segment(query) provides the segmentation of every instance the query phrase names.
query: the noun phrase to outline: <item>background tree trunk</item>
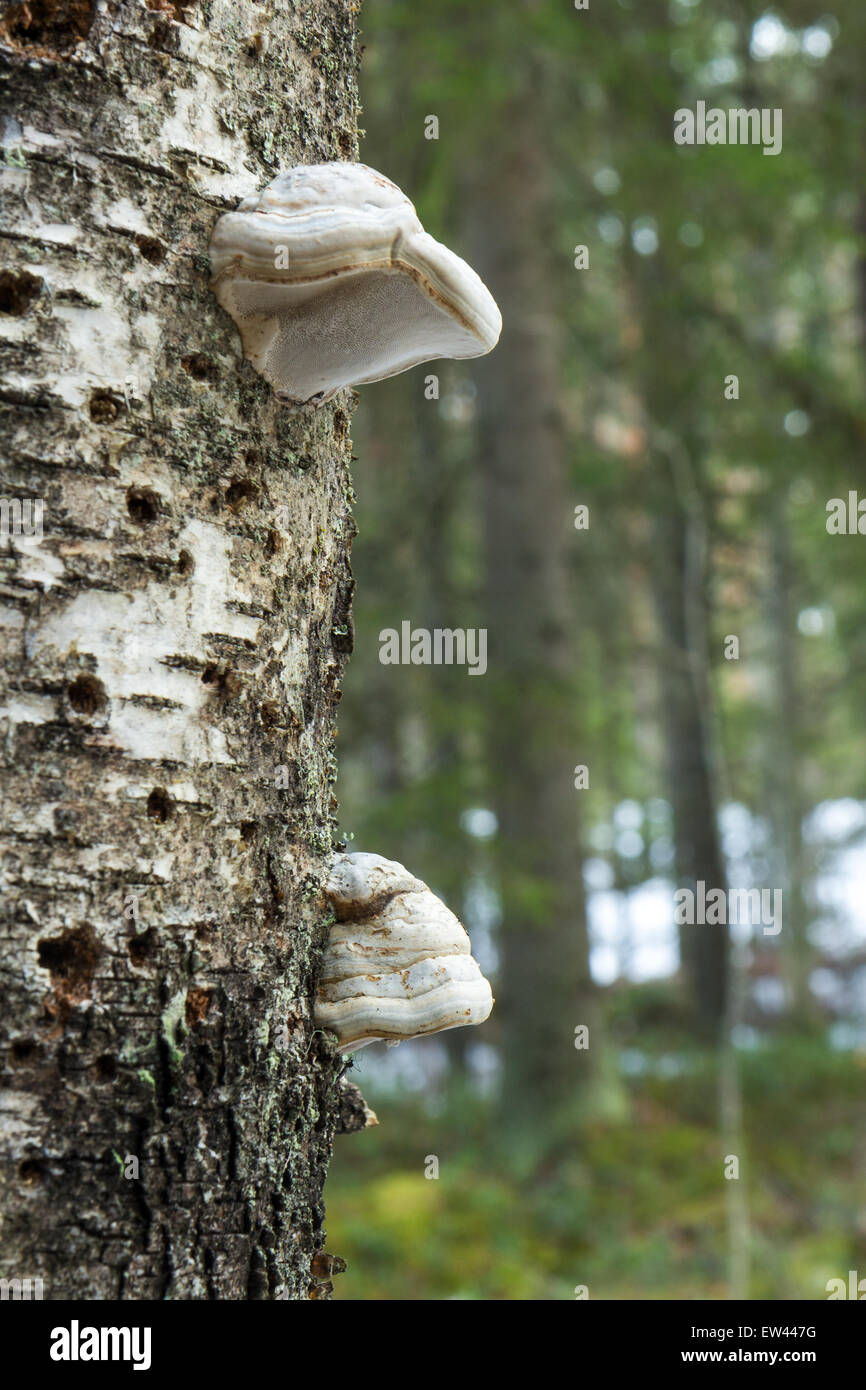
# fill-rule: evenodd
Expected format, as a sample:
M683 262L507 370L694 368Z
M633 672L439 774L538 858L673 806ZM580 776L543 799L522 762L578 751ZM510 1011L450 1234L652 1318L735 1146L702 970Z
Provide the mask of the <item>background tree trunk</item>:
M701 881L708 893L715 888L727 893L727 873L718 830L718 790L714 773L710 671L705 626L707 619L707 582L703 567L703 528L693 509L680 494L681 480L665 458L655 456L656 481L667 493L667 510L658 512L655 523L656 551L652 578L662 646L661 681L669 795L673 813L677 888L697 893ZM680 951L696 1028L707 1040L718 1041L723 1037L729 998L729 930L727 924L695 923L679 927ZM698 613L698 623L690 622L689 605Z
M575 1028L592 1023L594 1011L574 772L581 761L574 676L577 667L571 572L576 541L558 397L561 352L553 306L549 191L537 156L536 133L522 106L511 111L507 157L488 167L477 191L479 263L496 291L505 324L495 358L479 362L480 456L485 517L486 612L489 628L488 743L494 802L500 825L497 848L503 903L501 986L497 993L504 1034L504 1102L506 1123L531 1131L533 1122L575 1099L589 1074L589 1052L575 1050Z
M644 404L651 431L647 488L654 520L651 583L661 646L662 721L669 798L673 815L676 887L696 893L698 883L727 894L727 872L718 825L721 798L710 653L711 605L708 534L709 499L703 474L706 445L691 405L698 352L692 344L690 353L672 336L668 308L674 278L660 253L643 262L629 253L631 284L643 327L642 346L635 359L636 388ZM709 1042L719 1042L724 1035L729 999L730 964L728 923L694 923L680 926L680 952L696 1029ZM669 427L676 420L678 435Z
M808 934L810 914L806 891L809 868L809 847L803 840L803 822L809 808L804 779L803 717L797 623L798 604L797 571L790 530L788 488L781 488L774 498L769 537L771 583L767 598L767 614L771 645L775 719L768 733L767 803L774 825L776 848L773 883L780 886L784 904L784 974L788 990L788 1007L799 1032L820 1028L820 1009L810 983L816 956Z
M208 289L208 241L215 218L288 165L356 156L355 3L339 0L267 8L240 1L30 4L5 6L0 37L5 110L0 330L6 365L1 397L6 497L44 499L44 536L3 540L0 625L3 641L2 949L6 1040L2 1136L3 1274L44 1278L46 1298L251 1298L328 1296L328 1282L311 1283L310 1259L324 1245L322 1191L337 1109L339 1060L310 1021L314 974L326 924L317 892L333 839L334 713L351 636L348 396L319 411L286 412L240 354L239 335Z

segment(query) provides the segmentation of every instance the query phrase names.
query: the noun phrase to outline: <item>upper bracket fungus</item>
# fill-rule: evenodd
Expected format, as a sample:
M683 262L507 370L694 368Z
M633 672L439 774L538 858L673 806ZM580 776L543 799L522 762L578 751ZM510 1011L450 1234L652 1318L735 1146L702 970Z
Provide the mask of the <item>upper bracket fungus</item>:
M322 404L341 388L384 379L428 360L482 356L495 346L501 330L500 310L478 276L464 261L424 231L411 201L389 180L363 164L334 162L291 168L216 222L210 246L214 293L239 326L245 355L285 402Z
M316 1026L335 1032L342 1047L354 1049L375 1041L393 1042L487 1020L493 1005L492 989L472 956L469 938L460 921L431 890L400 864L369 853L336 854L323 892L336 916L324 957L315 1008Z

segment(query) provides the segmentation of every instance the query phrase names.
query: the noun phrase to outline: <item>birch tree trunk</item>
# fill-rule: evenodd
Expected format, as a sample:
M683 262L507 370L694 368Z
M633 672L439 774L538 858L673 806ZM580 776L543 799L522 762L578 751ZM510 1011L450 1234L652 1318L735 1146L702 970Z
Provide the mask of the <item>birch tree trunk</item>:
M208 240L216 217L290 164L356 157L356 9L351 0L308 0L302 5L215 0L185 6L162 0L35 0L3 7L0 28L4 160L0 287L3 452L2 633L2 968L3 974L2 1275L43 1278L45 1298L327 1298L322 1191L339 1104L339 1059L311 1023L313 978L326 927L318 890L333 839L334 719L351 632L348 393L328 408L289 413L241 357L239 335L208 289Z

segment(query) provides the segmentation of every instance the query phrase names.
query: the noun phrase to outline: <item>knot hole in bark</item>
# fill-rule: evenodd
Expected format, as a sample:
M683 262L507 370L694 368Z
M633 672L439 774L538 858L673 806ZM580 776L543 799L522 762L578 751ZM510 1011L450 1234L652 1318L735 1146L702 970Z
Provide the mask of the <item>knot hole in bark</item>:
M169 820L173 812L173 801L164 787L156 787L151 790L148 798L146 810L148 816L164 824Z
M131 487L127 490L126 497L127 511L132 521L137 525L144 527L152 524L158 519L160 512L160 498L152 489L139 487Z
M78 675L69 686L67 690L67 698L71 707L76 713L87 716L92 716L107 705L107 695L105 687L102 681L90 673L85 672Z
M87 925L68 930L59 937L45 938L37 943L38 964L50 973L52 985L59 1002L68 1004L82 1002L90 997L93 979L100 954L100 948L92 926Z
M25 270L17 272L6 269L0 271L0 313L15 316L22 316L26 314L42 290L44 282L41 278Z

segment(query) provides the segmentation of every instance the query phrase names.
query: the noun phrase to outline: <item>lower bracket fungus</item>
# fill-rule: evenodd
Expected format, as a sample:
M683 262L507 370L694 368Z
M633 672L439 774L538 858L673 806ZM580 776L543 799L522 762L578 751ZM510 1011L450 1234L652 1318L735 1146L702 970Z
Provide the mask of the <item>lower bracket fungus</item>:
M400 864L367 852L335 855L323 894L336 915L323 961L315 1009L316 1026L335 1033L342 1048L355 1049L375 1041L395 1042L487 1020L494 1003L491 988L471 954L470 940L460 921L432 891Z
M499 309L477 274L460 258L425 232L410 200L388 179L363 164L337 162L291 168L216 222L210 246L213 291L239 327L245 355L285 402L323 404L340 388L385 379L426 361L442 358L471 358L490 352L502 331Z

